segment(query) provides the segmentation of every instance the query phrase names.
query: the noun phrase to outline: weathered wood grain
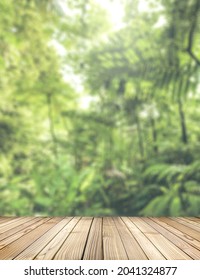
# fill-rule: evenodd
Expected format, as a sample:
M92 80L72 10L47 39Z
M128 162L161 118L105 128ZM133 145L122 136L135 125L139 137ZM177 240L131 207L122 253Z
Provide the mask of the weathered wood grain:
M50 228L50 227L54 225L53 219L51 218L45 218L47 219L42 219L42 220L38 222L37 227L32 230L18 239L4 247L4 248L0 250L0 259L13 259L20 253L28 246L37 239L40 238L38 237Z
M85 246L92 221L92 218L88 217L82 217L76 225L71 232L68 237L62 245L58 252L56 254L54 258L55 259L60 260L62 259L77 260L81 259L83 255Z
M122 218L124 222L141 247L147 256L149 260L162 260L166 259L161 253L154 245L139 229L139 228L134 225L128 217L124 217Z
M164 221L168 224L184 233L185 234L186 234L191 237L199 241L200 241L200 233L198 231L194 230L193 229L188 227L188 225L184 225L170 218L164 218Z
M200 224L200 218L196 217L184 217L184 219L186 219L189 223L190 219L192 221L198 222L196 223Z
M1 241L7 238L7 239L11 236L12 236L17 233L24 230L25 229L32 224L33 224L39 220L41 219L37 218L34 218L35 217L31 218L28 218L24 220L20 220L18 226L13 227L9 230L7 230L0 234L0 241ZM13 240L13 237L11 237L11 240ZM19 239L19 234L18 237Z
M103 259L103 252L102 233L102 227L103 229L102 222L102 218L94 218L93 222L92 223L90 231L85 249L83 257L84 260L99 260Z
M200 259L200 251L195 248L179 237L170 232L154 221L149 219L150 218L143 218L145 222L146 222L168 239L171 242L188 255L193 259Z
M67 223L61 231L55 235L55 236L44 248L35 258L37 260L49 260L53 259L56 254L59 250L62 245L67 238L80 219L80 217L75 217L68 223Z
M117 229L113 220L112 219L112 218L105 217L103 220L103 243L104 259L107 260L127 260L128 258L127 254L124 247L121 239Z
M68 218L64 219L58 217L57 220L53 220L56 222L54 223L58 222L56 225L51 228L41 236L34 242L16 257L15 259L19 259L30 260L34 259L39 252L52 240L56 233L57 233L72 219Z
M3 224L4 224L16 218L12 217L0 217L0 225Z
M188 217L189 218L183 217L178 218L188 223L190 223L199 227L200 227L200 219L196 218Z
M188 256L182 251L177 247L172 244L171 242L158 232L141 219L139 218L131 218L132 222L146 235L149 239L158 249L167 259L177 260L181 260L192 259Z
M192 224L189 220L189 222L184 220L185 219L175 218L171 218L174 220L183 225L187 226L187 227L199 232L199 237L200 235L200 229L199 225L194 223L193 221Z
M200 259L200 217L140 217L42 217L0 217L0 259L34 260L95 260L143 260L147 259L152 260L181 260Z
M168 221L170 224L170 222L169 218L164 218L165 217L161 218L153 218L154 221L159 224L168 231L173 233L177 236L181 238L182 240L186 241L186 242L199 250L200 250L200 242L195 239L192 237L168 224Z
M7 222L0 225L0 234L4 233L9 230L18 226L24 222L25 221L27 221L31 218L24 217L20 217L12 220L8 220Z
M123 222L119 217L118 217L113 218L113 219L120 235L122 241L127 254L128 258L132 260L144 260L148 259L145 253L138 243L135 238L131 233L129 229L127 228Z

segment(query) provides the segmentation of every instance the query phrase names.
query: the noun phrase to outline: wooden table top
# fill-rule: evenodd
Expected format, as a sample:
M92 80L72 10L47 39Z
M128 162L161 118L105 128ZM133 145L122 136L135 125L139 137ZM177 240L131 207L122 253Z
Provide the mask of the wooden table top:
M200 218L194 217L180 217L176 218L166 217L155 218L141 217L0 217L0 259L43 260L50 260L54 259L61 260L140 260L161 260L165 259L170 260L181 260L200 259Z

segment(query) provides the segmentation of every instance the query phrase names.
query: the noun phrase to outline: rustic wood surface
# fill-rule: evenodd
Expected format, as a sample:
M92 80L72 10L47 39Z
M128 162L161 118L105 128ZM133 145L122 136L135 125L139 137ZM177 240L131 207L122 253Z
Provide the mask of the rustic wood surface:
M170 260L200 260L200 218L196 217L161 217L157 218L143 217L41 217L0 217L0 259L35 260L82 260L128 260L161 260L165 259Z

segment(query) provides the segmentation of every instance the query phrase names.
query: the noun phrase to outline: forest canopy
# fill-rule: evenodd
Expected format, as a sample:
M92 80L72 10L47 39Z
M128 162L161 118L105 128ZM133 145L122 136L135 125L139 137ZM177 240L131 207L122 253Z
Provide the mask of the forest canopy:
M0 190L0 215L94 215L181 216L200 215L200 88L200 0L194 0L53 0L0 0Z

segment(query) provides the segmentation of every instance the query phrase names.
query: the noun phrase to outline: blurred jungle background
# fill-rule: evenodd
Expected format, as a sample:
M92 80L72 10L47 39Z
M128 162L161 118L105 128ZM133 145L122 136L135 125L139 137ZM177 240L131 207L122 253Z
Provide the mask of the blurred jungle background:
M0 0L0 215L149 215L153 216L166 215L200 215L200 0L25 0Z

